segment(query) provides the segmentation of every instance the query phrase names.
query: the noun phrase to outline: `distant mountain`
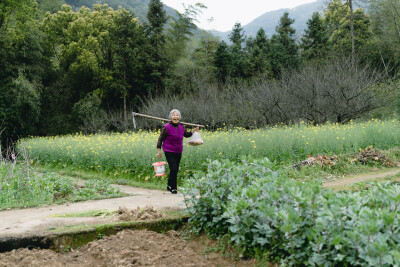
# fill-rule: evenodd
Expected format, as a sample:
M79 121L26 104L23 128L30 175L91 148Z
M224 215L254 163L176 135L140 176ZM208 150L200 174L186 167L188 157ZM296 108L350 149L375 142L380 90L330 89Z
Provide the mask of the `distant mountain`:
M242 25L244 32L245 36L255 36L257 32L261 27L265 30L266 34L270 37L275 33L275 29L278 24L280 19L284 12L288 12L290 18L295 20L293 25L292 25L295 30L297 35L300 36L304 33L304 29L307 27L306 22L312 17L312 13L322 11L326 4L326 0L316 0L318 1L298 6L294 8L288 9L281 9L264 13L264 14L258 17L246 25ZM225 32L213 31L209 31L212 35L220 37L223 41L229 42L229 35L232 31Z

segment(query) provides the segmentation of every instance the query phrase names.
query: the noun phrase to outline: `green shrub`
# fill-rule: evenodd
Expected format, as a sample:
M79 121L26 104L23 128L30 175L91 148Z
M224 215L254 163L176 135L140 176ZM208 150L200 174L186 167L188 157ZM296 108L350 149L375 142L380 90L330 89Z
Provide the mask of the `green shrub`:
M321 188L321 182L307 183L287 179L268 159L254 160L243 159L239 165L228 161L217 161L209 162L207 172L195 174L193 178L188 180L184 191L190 223L197 231L202 229L213 236L229 236L234 243L239 246L245 256L266 258L272 261L296 265L327 266L364 266L368 265L391 266L400 264L400 227L398 211L400 204L400 186L387 183L376 184L367 190L356 192L341 192L337 193Z
M57 177L56 179L52 179L53 181L53 190L56 192L54 193L59 193L64 197L73 193L75 189L75 188L70 177Z
M0 210L11 208L39 206L56 202L60 203L66 200L71 201L82 201L92 199L98 199L122 196L123 194L119 189L111 186L109 182L100 180L90 180L85 182L85 187L81 188L75 188L73 181L71 177L62 176L53 172L39 173L33 170L29 164L29 159L22 162L10 162L0 161Z

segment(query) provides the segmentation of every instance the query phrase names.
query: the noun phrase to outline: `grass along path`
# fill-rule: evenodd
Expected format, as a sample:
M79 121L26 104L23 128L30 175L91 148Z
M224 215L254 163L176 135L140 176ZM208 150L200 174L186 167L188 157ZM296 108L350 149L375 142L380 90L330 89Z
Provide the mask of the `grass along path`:
M377 170L376 172L372 172L364 174L351 175L334 181L328 181L323 183L323 187L327 188L331 188L336 190L340 190L349 189L351 185L356 183L365 182L378 181L388 179L400 178L400 168L395 168L397 169L387 170Z

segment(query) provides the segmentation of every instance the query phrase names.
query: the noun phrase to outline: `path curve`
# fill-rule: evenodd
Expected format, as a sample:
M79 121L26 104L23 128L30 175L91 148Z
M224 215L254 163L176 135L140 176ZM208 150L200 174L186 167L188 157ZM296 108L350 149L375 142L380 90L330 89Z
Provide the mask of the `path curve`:
M384 179L384 178L399 174L400 173L400 169L393 169L393 170L382 172L376 172L359 175L354 175L346 177L345 178L333 181L325 182L323 183L323 187L328 188L330 188L339 189L352 184L365 181L371 181Z

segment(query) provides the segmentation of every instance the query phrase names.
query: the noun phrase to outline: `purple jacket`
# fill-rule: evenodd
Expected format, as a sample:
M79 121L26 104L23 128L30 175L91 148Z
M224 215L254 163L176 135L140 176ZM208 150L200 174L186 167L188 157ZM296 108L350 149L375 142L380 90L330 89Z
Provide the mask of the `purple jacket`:
M162 147L165 152L182 153L183 149L183 139L185 130L183 125L179 124L178 128L174 128L170 123L168 123L163 126L167 128L167 135L163 143Z

